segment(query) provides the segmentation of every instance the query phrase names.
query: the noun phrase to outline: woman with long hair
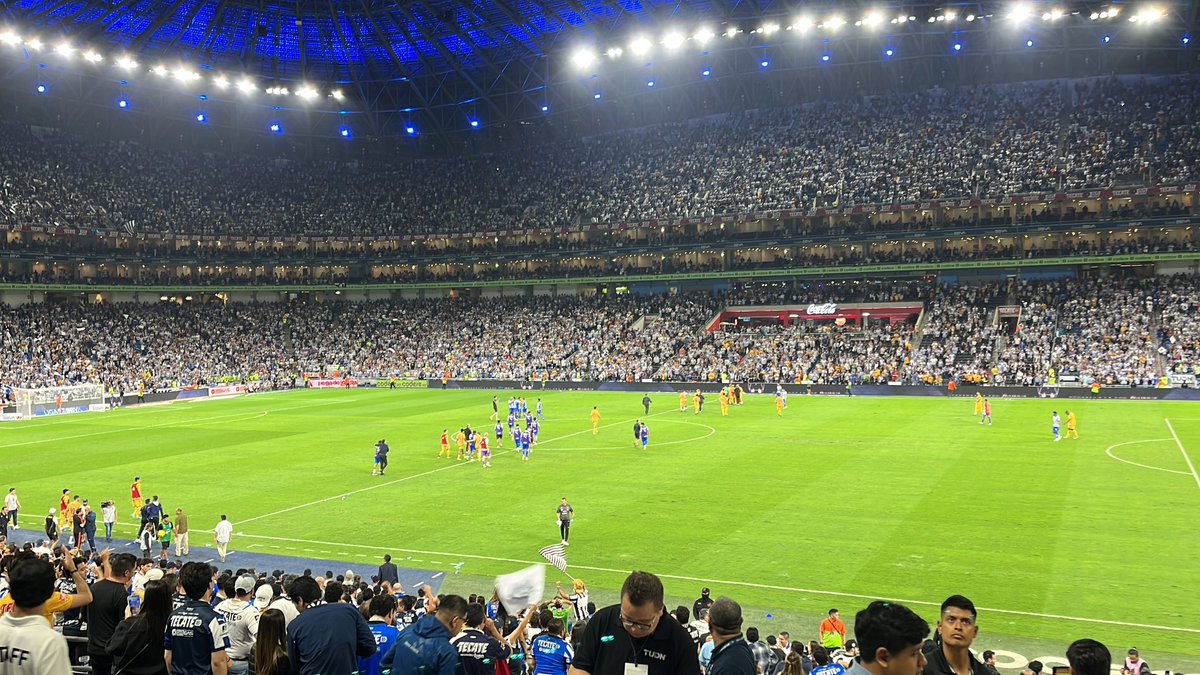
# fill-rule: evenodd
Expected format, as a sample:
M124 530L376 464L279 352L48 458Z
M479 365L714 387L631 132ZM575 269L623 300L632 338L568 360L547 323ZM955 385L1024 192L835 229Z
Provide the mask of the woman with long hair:
M154 580L146 583L140 609L137 615L124 620L117 626L106 650L112 659L112 675L167 675L163 646L167 620L172 608L171 589L163 580Z
M251 653L250 668L250 675L291 675L290 663L287 651L287 640L286 621L283 613L277 609L267 609L260 616L256 643Z

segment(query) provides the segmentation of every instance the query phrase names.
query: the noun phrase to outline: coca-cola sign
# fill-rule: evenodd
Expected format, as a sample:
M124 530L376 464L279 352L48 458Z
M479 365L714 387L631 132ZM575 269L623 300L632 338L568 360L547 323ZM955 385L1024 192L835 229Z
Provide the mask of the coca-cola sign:
M834 303L827 303L823 304L811 304L807 306L806 313L810 315L831 315L836 313L837 309L837 305Z

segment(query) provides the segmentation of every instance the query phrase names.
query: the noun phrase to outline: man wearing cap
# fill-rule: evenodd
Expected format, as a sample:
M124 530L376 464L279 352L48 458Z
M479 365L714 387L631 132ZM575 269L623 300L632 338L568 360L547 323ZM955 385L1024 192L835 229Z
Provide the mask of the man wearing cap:
M942 603L940 617L936 628L941 644L926 655L927 663L923 671L924 675L990 675L987 667L973 656L970 650L971 645L978 634L977 613L974 604L962 595L952 595Z
M708 609L708 623L713 646L708 675L754 675L757 667L756 661L750 647L742 636L741 627L743 620L740 605L731 599L722 597L711 603Z
M230 645L228 653L231 660L230 675L238 675L249 672L249 657L254 645L254 637L251 633L251 622L257 624L256 620L258 613L249 601L257 580L253 575L243 574L235 579L226 582L225 593L227 597L215 607L215 611L225 619Z
M701 590L701 596L694 602L692 610L692 616L699 618L702 610L704 609L708 609L713 605L713 601L710 596L710 589L706 587Z
M570 670L570 675L699 675L700 671L697 652L692 641L684 628L666 613L662 581L653 574L636 571L628 576L622 587L620 604L601 609L589 621Z

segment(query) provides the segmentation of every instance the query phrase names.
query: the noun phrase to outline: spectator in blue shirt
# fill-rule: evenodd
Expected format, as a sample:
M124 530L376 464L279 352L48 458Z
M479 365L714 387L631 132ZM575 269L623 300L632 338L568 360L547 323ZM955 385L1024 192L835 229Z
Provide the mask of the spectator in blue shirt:
M548 622L545 632L535 637L531 644L531 652L535 661L535 675L566 675L573 658L573 651L570 645L563 639L564 625L560 619L555 618Z
M350 675L358 669L358 657L368 658L377 652L376 641L365 618L351 605L340 603L317 605L324 593L312 577L298 577L289 589L289 595L301 614L288 625L288 651L293 675Z
M223 617L214 611L210 603L215 570L212 566L201 562L188 562L180 570L180 583L187 597L187 602L170 614L164 638L165 660L169 675L227 675L231 663L226 651L230 646Z
M392 595L380 595L372 598L368 605L369 618L368 623L371 632L374 637L377 648L375 654L369 657L358 659L358 671L360 675L380 675L380 661L399 636L400 630L395 627L396 612L398 603Z

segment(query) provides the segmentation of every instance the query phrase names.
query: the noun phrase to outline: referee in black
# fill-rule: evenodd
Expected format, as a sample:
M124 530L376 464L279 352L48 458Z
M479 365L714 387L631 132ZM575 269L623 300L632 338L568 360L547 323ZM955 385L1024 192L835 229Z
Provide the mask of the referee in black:
M640 435L642 424L639 419L633 426L633 431L634 445L635 449L638 445L640 440Z
M647 393L642 399L642 403L644 407L645 414L649 415L649 412L651 404L651 399Z
M569 538L570 528L574 513L572 508L568 503L566 497L563 497L559 506L557 507L556 512L560 528L560 532L563 545L569 545Z

